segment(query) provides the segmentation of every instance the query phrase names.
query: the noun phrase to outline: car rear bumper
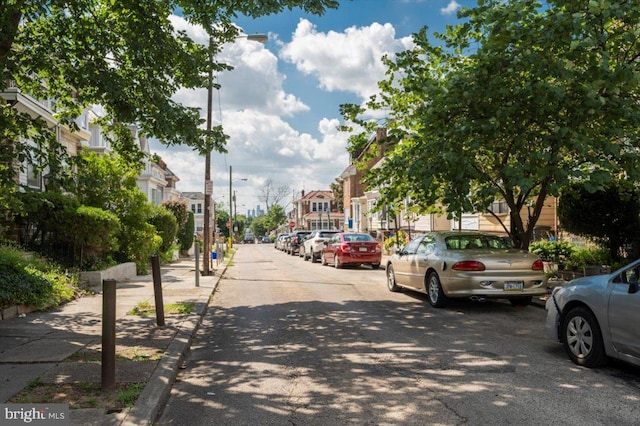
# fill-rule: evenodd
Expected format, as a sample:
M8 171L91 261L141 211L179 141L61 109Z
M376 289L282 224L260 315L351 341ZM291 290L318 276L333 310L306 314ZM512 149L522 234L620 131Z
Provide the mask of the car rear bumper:
M489 297L498 297L507 298L512 297L544 295L548 293L546 286L547 277L543 274L514 274L510 276L469 273L460 273L455 275L447 277L441 277L443 289L446 295L450 297L482 296ZM507 285L520 282L520 288L508 289Z
M339 258L342 264L360 264L364 263L379 264L381 263L381 253L365 253L361 254L355 253L347 254L345 253Z

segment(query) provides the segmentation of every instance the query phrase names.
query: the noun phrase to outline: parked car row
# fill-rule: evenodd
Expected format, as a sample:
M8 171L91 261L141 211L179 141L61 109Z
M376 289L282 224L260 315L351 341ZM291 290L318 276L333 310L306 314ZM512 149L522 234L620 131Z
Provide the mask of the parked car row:
M454 298L489 299L506 299L513 305L528 305L532 299L549 293L542 260L535 254L514 248L503 238L487 232L428 232L415 238L392 254L385 262L388 291L397 292L405 289L425 293L430 304L438 309ZM545 329L548 336L563 344L571 360L581 366L596 367L604 364L609 357L640 366L640 329L636 325L640 318L640 259L613 273L576 279L563 286L555 287L547 300ZM382 261L381 245L368 234L321 230L280 235L276 240L275 247L293 255L297 254L304 259L336 267L367 264L377 269Z
M543 262L534 254L511 248L504 239L490 234L457 232L437 232L417 237L390 257L386 265L387 284L390 291L398 291L403 288L424 292L433 307L442 307L453 297L492 298L505 298L515 305L527 305L532 297L547 294L547 277L543 270ZM640 367L640 330L637 326L640 316L640 259L613 273L575 279L566 285L555 287L547 300L545 329L548 336L562 343L571 360L576 364L587 367L602 366L608 358L615 358Z
M324 265L330 264L337 268L341 268L346 265L369 265L376 270L382 263L382 253L381 244L368 234L362 233L343 232L336 230L315 230L313 231L297 231L287 234L283 234L276 238L275 248L292 255L297 255L305 260L311 260L312 264L319 261Z

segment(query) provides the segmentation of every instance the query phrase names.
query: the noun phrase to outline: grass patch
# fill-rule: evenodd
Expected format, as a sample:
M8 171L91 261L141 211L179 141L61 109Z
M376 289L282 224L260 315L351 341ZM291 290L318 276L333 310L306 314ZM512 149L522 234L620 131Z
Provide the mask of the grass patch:
M188 314L192 312L195 305L195 302L179 302L165 305L164 310L165 314L172 314L176 315L183 314ZM131 311L127 312L128 315L132 315L147 316L155 315L155 307L149 302L145 301L137 304Z
M42 383L39 378L32 382L19 393L10 399L8 403L25 404L54 403L69 404L70 409L91 408L103 408L108 409L129 408L133 406L147 383L135 383L117 384L114 390L103 391L100 384L85 382L52 384Z

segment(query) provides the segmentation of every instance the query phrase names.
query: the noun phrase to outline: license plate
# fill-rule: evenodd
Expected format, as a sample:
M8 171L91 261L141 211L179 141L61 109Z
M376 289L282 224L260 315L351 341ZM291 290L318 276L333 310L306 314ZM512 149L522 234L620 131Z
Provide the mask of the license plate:
M361 252L367 252L367 248L365 247L360 247L359 250Z
M524 285L523 281L506 281L504 284L504 290L507 291L522 291L524 286Z

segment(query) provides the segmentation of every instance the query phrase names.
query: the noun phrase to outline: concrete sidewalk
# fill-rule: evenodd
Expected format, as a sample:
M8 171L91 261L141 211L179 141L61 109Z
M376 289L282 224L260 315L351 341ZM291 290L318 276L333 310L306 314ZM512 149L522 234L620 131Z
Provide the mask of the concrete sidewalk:
M165 315L165 326L157 327L156 316L126 315L141 302L148 302L155 307L153 275L138 276L133 279L118 282L116 287L116 383L147 383L133 408L121 410L87 409L70 409L71 425L138 425L151 424L164 404L181 365L184 353L188 348L220 278L226 267L226 263L213 264L214 275L200 277L196 288L195 258L185 258L160 268L164 304L193 302L196 306L189 315ZM102 343L102 293L97 294L83 297L50 312L35 312L0 322L0 401L4 403L31 383L38 380L44 383L102 382L100 355ZM117 357L119 352L140 353L140 360L122 360ZM89 362L81 355L92 354L94 362Z

